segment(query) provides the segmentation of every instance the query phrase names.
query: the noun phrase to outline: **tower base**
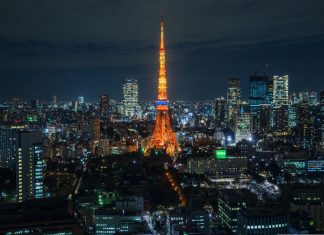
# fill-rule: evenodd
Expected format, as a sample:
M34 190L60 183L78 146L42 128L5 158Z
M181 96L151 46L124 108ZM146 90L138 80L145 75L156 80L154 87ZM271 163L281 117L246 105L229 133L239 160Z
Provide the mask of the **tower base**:
M170 124L170 120L168 112L168 110L158 110L157 116L156 118L155 127L152 135L149 141L146 146L144 153L145 157L150 155L152 150L162 151L166 153L168 155L173 157L177 155L181 150L179 145L177 142L176 138L176 134L172 129Z

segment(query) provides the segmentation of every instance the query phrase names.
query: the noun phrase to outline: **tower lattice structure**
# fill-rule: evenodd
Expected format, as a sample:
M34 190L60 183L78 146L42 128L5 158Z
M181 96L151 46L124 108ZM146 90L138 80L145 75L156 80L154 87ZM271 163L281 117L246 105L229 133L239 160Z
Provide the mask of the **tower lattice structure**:
M145 155L149 155L152 150L164 150L168 155L172 156L176 156L180 151L180 147L176 139L176 134L172 129L170 123L170 119L168 111L169 109L169 101L167 95L167 85L166 74L165 57L164 34L164 24L161 19L160 30L161 30L160 35L159 67L158 86L158 97L155 103L157 109L157 113L154 130L152 135L147 144L145 150Z

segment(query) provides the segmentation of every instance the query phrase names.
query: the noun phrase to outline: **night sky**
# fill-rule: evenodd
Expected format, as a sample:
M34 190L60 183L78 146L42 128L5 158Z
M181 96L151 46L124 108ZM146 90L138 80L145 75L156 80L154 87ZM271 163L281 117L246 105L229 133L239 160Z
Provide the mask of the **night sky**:
M270 1L254 0L185 0L52 0L6 0L0 2L0 101L8 100L16 97L32 99L49 100L55 93L59 100L71 100L82 94L88 100L97 100L98 95L107 94L114 99L120 99L122 94L122 81L126 76L137 78L140 85L140 100L156 98L160 12L164 12L165 26L168 89L170 99L203 100L226 95L227 78L238 77L242 81L243 92L247 97L249 76L256 72L261 73L265 64L269 64L268 74L290 74L290 90L298 91L307 88L311 90L324 90L324 0L274 0Z

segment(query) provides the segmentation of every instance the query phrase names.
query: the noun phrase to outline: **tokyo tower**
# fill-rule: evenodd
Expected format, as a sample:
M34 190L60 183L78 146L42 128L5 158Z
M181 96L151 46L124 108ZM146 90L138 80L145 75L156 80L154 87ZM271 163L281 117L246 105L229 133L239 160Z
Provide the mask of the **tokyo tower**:
M168 111L169 107L169 101L167 95L167 86L166 73L165 58L164 35L164 25L163 20L161 20L160 29L160 38L159 66L158 87L158 97L155 103L157 110L157 114L156 118L155 127L152 135L147 144L144 152L146 156L150 155L151 150L160 150L165 151L167 155L175 156L181 151L179 144L177 143L176 136L175 132L171 128L169 115Z

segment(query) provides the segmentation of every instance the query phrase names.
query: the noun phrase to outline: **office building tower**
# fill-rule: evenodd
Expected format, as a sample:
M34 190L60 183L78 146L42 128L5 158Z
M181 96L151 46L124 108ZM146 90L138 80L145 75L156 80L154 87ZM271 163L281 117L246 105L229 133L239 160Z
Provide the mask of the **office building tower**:
M231 107L238 109L240 105L241 95L241 93L240 80L236 78L231 78L233 79L229 79L228 84L227 100L227 104L230 108Z
M322 135L321 133L322 143L323 147L324 145L324 90L320 92L320 102L319 100L320 105L320 109L321 125L321 129Z
M306 91L299 92L299 101L302 102L304 101L309 103L310 106L316 106L318 102L318 96L316 91L310 91L304 90Z
M311 150L315 150L315 152L320 152L323 150L322 146L322 119L320 113L320 111L318 107L316 107L315 112L312 109L310 116L310 148ZM315 108L314 106L310 106L310 109Z
M274 135L277 136L287 136L288 134L289 129L288 120L289 115L288 112L288 105L284 105L280 106L274 106L272 110L272 118L271 116L272 124L272 130Z
M297 119L296 121L297 113L297 106L299 105L295 104L290 104L288 107L288 126L291 128L295 127L297 124Z
M83 96L79 96L78 99L78 101L79 105L83 105L84 103L84 97Z
M99 141L100 137L100 118L98 117L92 117L90 120L90 137L92 141Z
M271 106L268 104L264 104L266 105L260 105L260 108L258 112L257 127L256 127L259 132L267 133L270 129L271 125L270 123L271 115Z
M254 106L258 106L261 104L265 104L267 94L268 86L268 77L264 75L263 76L253 75L255 76L250 76L250 91L249 100L252 111L253 113Z
M273 102L273 80L272 80L268 82L267 87L267 93L266 100L266 104L271 105Z
M226 127L226 100L223 98L225 97L215 98L215 127L217 128L221 128L221 129Z
M84 108L85 104L84 97L83 96L79 96L77 101L78 107L77 105L78 110L82 110Z
M289 102L291 105L295 105L299 104L300 100L299 101L299 96L297 96L297 95L294 91L289 97Z
M30 131L21 131L17 133L17 141L16 150L17 154L16 175L17 202L21 202L25 201L29 199L42 198L43 196L43 170L44 166L42 154L42 136L40 132Z
M109 115L109 102L108 95L103 95L99 96L99 111L100 117L108 117Z
M75 100L74 99L71 103L71 110L73 110L75 112L79 111L78 110L78 102Z
M268 77L264 75L261 76L257 75L253 75L255 76L250 76L250 89L249 100L252 117L252 122L254 131L255 130L259 130L258 125L259 127L259 116L260 106L266 104L267 91L268 85Z
M238 116L237 127L235 133L235 139L236 143L244 139L247 140L251 141L252 139L252 129L253 131L252 124L252 116L250 108L248 104L244 102L242 102L239 115Z
M309 104L307 101L303 101L298 105L297 110L297 123L298 141L299 145L302 149L306 150L310 150L310 141L311 137L310 126L310 109Z
M139 113L138 95L138 83L136 79L128 79L127 77L124 81L123 86L123 107L124 115L128 117L133 117Z
M280 76L274 75L273 78L273 102L274 106L288 105L289 101L288 88L288 75Z
M313 91L309 92L309 102L310 106L316 106L318 103L318 93L316 91Z
M228 115L229 123L229 127L234 130L237 124L237 118L241 100L241 93L240 80L236 78L231 78L233 79L229 79L228 86L227 99Z
M1 126L0 127L0 167L7 168L15 169L16 161L15 157L16 145L16 133L28 127L25 125L3 125Z

